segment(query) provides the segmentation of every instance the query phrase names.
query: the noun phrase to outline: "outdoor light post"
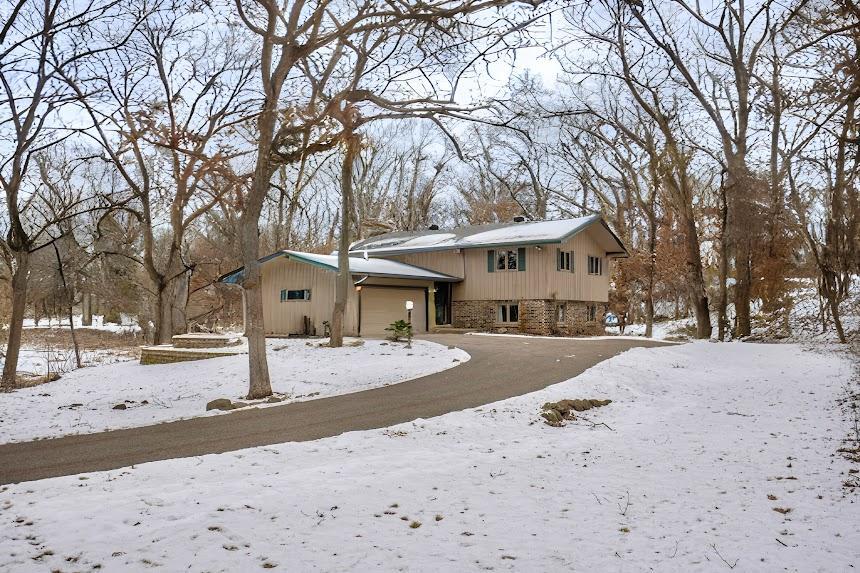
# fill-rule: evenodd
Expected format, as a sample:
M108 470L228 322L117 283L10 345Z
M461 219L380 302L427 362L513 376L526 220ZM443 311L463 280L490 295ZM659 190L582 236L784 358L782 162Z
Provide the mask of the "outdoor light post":
M405 303L405 307L407 311L407 322L409 326L407 341L407 348L411 348L412 333L411 322L411 316L414 305L413 301L407 300Z

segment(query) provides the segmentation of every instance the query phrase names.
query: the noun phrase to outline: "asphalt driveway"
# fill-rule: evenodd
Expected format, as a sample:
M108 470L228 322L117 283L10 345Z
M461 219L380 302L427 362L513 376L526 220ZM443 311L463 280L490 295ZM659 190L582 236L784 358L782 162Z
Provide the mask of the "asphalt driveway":
M466 364L431 375L394 385L350 394L258 409L242 410L223 415L183 420L144 427L30 442L0 445L0 484L4 484L125 467L151 461L226 452L251 447L294 441L307 441L338 435L345 432L385 427L420 418L428 418L532 392L573 377L601 361L634 347L654 347L663 345L656 341L623 339L563 340L535 338L471 336L446 334L425 336L429 340L448 345L455 345L469 352L472 358Z

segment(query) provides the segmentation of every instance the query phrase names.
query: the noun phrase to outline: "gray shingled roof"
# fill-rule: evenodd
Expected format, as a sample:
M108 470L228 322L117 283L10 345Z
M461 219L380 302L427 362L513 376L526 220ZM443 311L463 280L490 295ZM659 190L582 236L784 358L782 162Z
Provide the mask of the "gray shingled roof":
M562 243L578 233L596 223L600 223L610 234L619 247L613 254L627 254L624 246L598 214L585 217L548 221L533 221L466 226L447 230L432 230L412 232L404 231L389 233L358 241L351 246L351 252L358 253L366 251L372 255L391 255L401 253L423 252L464 248L475 248L517 245Z

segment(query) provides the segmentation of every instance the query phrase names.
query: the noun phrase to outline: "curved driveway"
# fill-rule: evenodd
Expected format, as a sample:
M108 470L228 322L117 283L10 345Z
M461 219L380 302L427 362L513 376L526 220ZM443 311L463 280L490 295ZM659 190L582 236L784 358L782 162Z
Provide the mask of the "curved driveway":
M190 419L143 427L29 442L0 445L0 484L5 484L88 472L114 469L151 461L232 451L245 448L294 441L304 441L333 436L349 431L373 429L478 406L538 390L575 376L599 362L633 347L654 347L662 344L648 340L562 340L531 338L469 336L446 334L425 337L438 343L458 346L471 354L471 360L455 368L394 385L343 395L264 408L242 410L223 415Z

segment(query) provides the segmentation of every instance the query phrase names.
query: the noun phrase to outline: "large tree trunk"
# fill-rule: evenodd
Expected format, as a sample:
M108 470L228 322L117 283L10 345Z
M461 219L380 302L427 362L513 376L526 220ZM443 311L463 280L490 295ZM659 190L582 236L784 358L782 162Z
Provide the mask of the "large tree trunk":
M654 291L656 271L657 255L656 251L657 245L657 225L656 218L653 213L649 215L649 240L648 244L649 254L645 303L645 321L646 325L645 332L646 337L653 337L654 308ZM631 317L631 322L634 322L633 317Z
M711 337L712 328L710 317L709 303L704 280L699 243L694 219L685 216L685 225L686 261L690 302L694 309L696 319L697 339L707 339Z
M753 177L746 165L745 158L738 156L727 158L727 173L725 189L727 206L727 214L729 235L735 262L735 275L734 302L737 327L735 336L742 337L751 335L751 320L750 303L752 284L752 241L751 236L757 224L753 201L751 201Z
M343 161L341 172L341 223L338 252L338 270L336 281L335 300L332 315L330 346L340 348L343 344L343 331L345 310L351 284L351 275L349 269L350 222L352 187L353 171L354 163L359 150L360 139L357 135L349 134L346 139L346 151Z
M13 390L17 384L16 377L23 327L23 321L26 308L27 289L30 264L30 253L25 249L14 253L15 268L13 272L11 284L12 288L12 304L6 353L5 360L0 388L5 391Z
M719 278L718 325L718 339L723 342L726 338L728 323L727 317L728 291L727 287L728 271L729 250L727 232L727 207L725 193L724 189L721 184L721 203L720 212L721 216L720 225L721 230L719 243L720 253Z

